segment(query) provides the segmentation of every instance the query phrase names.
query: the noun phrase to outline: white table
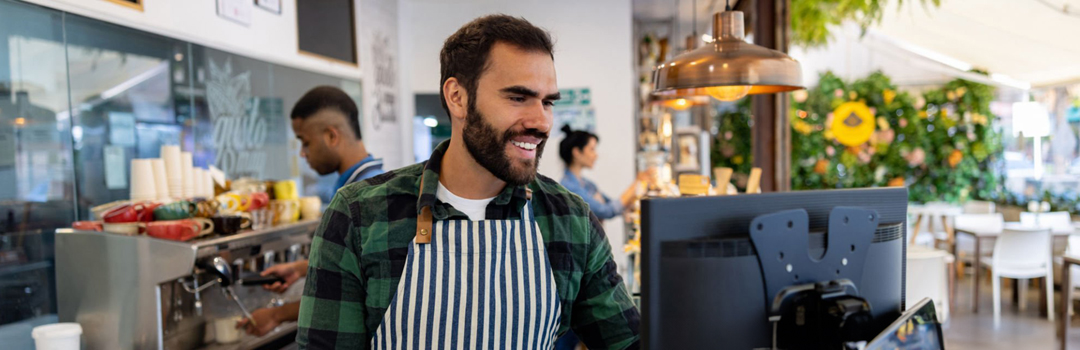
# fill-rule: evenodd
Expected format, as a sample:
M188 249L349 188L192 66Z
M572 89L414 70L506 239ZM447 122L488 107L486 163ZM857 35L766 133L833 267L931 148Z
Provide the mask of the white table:
M955 229L956 233L968 234L974 238L974 256L973 263L974 271L973 306L973 312L978 313L979 278L981 268L981 241L988 238L997 238L1002 232L1002 230L995 230L984 227L968 227L960 226ZM1053 236L1066 236L1077 234L1076 222L1071 229L1057 228L1046 225L1025 225L1018 222L1008 222L1003 225L1003 229L1018 231L1036 231L1050 229ZM957 244L952 244L952 254L957 257Z
M918 235L921 228L921 223L927 219L928 228L932 228L932 220L936 218L940 217L947 234L947 241L950 246L955 246L955 233L948 219L959 215L963 213L963 209L961 206L938 202L932 202L923 205L915 204L909 205L908 212L916 218L910 240L910 245L915 245L915 239Z

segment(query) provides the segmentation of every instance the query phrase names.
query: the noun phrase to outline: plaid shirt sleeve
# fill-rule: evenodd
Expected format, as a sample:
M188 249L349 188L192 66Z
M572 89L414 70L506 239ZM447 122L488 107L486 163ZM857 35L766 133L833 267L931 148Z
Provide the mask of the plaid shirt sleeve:
M579 292L574 302L571 327L589 349L635 349L639 347L639 328L640 316L628 294L611 253L610 244L599 220L594 214L589 213L589 222L587 262L582 276Z
M335 194L312 241L308 275L301 300L297 340L301 349L333 349L337 348L366 349L369 344L369 334L374 331L365 326L365 280L361 273L359 261L360 253L358 225L353 225L352 211L344 196Z

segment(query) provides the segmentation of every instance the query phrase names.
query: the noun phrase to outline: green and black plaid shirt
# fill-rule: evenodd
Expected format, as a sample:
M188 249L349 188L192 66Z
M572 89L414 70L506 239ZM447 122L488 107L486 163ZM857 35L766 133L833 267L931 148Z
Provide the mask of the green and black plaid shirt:
M394 295L405 264L409 245L414 238L419 208L431 204L434 220L467 219L465 214L436 199L439 172L448 141L436 147L429 161L399 169L344 187L334 196L313 239L308 274L301 303L297 341L303 349L367 349ZM622 349L638 347L639 313L629 298L610 251L610 245L600 223L582 199L547 177L539 176L528 186L532 191L534 217L540 228L554 275L562 309L560 336L572 328L590 349ZM507 187L486 208L487 219L519 219L526 200L526 186ZM424 188L420 188L422 174L426 178Z

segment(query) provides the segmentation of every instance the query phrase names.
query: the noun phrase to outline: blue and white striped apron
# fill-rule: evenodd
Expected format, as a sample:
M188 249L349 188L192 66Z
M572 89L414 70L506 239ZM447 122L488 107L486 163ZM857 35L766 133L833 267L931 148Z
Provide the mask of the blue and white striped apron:
M397 290L372 341L373 349L552 349L560 323L561 307L549 261L538 225L533 221L530 200L526 205L521 219L472 221L468 220L447 220L434 222L430 244L412 242Z

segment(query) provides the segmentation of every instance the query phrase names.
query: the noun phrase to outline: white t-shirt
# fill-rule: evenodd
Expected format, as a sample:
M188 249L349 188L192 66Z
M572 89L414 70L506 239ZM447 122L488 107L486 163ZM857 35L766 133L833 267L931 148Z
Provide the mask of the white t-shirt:
M456 195L451 192L439 182L436 195L439 200L450 205L468 216L470 220L475 221L486 220L486 209L488 205L495 197L475 200L463 198Z

